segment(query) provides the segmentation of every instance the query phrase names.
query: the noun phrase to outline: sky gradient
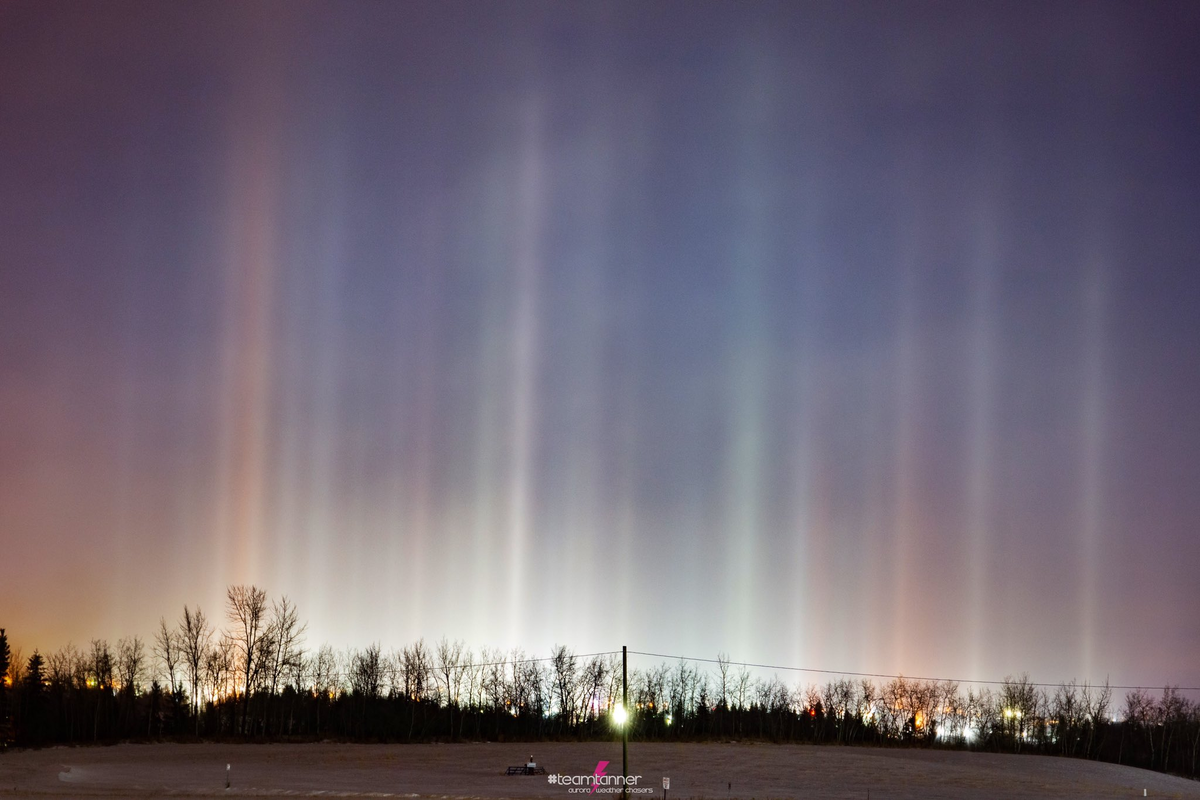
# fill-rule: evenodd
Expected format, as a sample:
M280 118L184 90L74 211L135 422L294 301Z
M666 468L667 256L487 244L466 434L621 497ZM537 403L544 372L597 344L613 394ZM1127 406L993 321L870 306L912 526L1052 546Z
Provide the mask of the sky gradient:
M0 621L26 649L139 633L195 602L219 619L226 584L252 582L297 601L313 644L398 646L422 636L544 652L556 641L585 652L620 648L848 670L989 679L1026 671L1033 679L1200 686L1200 54L1195 3L606 3L2 3L0 22Z

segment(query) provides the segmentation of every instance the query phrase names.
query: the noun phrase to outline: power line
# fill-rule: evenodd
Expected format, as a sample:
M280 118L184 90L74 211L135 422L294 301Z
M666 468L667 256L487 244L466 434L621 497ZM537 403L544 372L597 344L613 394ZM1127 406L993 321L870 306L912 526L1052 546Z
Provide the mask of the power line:
M720 659L703 658L628 650L630 654L666 659L727 665L761 669L789 671L870 678L892 679L903 678L911 680L982 685L1003 685L1012 681L996 680L975 680L952 678L937 678L891 674L845 671L803 667L762 664L747 662L724 661ZM1131 686L1107 685L1108 689L1123 690L1153 690L1165 687L1153 686ZM1025 685L1043 688L1056 688L1066 684L1058 683L1042 683L1030 682ZM1200 691L1200 687L1172 687L1177 691ZM1101 689L1101 684L1088 684Z

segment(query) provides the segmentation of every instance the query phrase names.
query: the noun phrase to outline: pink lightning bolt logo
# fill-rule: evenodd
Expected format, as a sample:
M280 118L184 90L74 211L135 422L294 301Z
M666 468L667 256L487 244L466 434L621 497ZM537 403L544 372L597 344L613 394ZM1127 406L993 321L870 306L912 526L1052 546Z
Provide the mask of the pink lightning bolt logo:
M594 779L592 789L589 794L594 794L600 784L599 779L600 778L605 776L605 771L610 761L599 761L594 771L593 776Z

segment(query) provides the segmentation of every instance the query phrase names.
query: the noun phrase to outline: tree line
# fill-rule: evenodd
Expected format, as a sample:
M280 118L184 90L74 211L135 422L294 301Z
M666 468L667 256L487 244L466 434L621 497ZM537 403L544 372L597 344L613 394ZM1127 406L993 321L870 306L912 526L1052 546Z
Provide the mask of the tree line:
M0 746L172 739L209 739L405 741L596 739L616 736L613 712L622 697L620 654L579 655L556 645L548 657L532 658L520 649L473 651L460 642L415 643L386 653L379 644L339 651L329 646L305 647L306 626L287 597L272 600L255 586L230 586L227 592L224 627L219 629L200 609L187 606L173 623L163 618L148 643L136 636L79 648L70 644L49 655L13 652L0 628ZM721 654L712 670L683 660L629 671L627 724L631 740L707 740L752 739L786 742L966 748L1099 759L1200 778L1200 706L1169 686L1159 695L1133 689L1118 708L1110 686L1071 682L1051 688L1033 684L1023 675L992 688L963 687L956 683L896 677L882 682L845 679L790 686L776 676L762 679Z

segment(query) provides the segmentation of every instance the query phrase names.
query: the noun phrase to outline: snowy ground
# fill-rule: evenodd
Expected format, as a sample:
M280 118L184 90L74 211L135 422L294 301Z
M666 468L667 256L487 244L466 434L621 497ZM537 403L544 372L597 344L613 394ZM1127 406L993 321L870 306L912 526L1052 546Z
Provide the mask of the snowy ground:
M525 763L531 753L554 775L592 775L599 761L608 761L607 774L621 774L620 743L389 745L325 744L278 745L232 744L138 744L9 752L0 757L0 797L57 796L159 797L164 796L359 796L501 798L573 798L570 788L545 777L510 777L503 774L506 766ZM630 745L630 775L641 775L638 787L653 790L633 797L662 799L662 778L670 777L669 800L689 798L849 798L879 800L944 798L1021 799L1143 797L1200 798L1200 783L1116 765L1057 758L961 752L756 744L634 744ZM228 763L231 789L224 789ZM595 800L614 795L597 792Z

